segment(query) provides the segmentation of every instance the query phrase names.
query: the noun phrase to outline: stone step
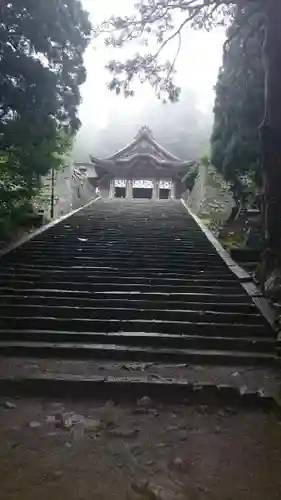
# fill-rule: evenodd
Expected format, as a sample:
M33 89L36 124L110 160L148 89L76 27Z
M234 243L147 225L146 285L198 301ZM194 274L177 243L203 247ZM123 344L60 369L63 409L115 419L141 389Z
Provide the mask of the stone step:
M78 345L73 343L45 342L40 342L0 341L0 356L23 356L46 357L76 359L100 359L157 361L167 361L188 362L198 364L241 365L248 364L252 366L257 365L266 365L273 366L276 361L276 357L270 353L213 350L191 349L181 349L157 347L147 347L110 344L99 345L90 343L86 343Z
M30 317L42 316L60 318L86 318L129 320L139 319L152 320L174 321L203 322L207 322L219 324L224 323L252 325L267 325L259 314L232 313L224 312L171 309L166 308L158 309L141 309L130 307L130 304L123 305L123 307L100 307L96 308L92 307L78 307L74 300L71 306L63 306L59 304L52 306L46 304L38 305L27 305L17 306L4 303L0 304L0 318L9 315L13 316Z
M259 393L261 397L269 395L275 397L280 387L280 378L278 372L273 369L264 368L257 366L216 366L196 364L169 362L148 362L136 361L132 362L109 360L91 360L79 359L67 360L53 358L45 359L34 357L30 358L10 357L6 358L2 356L0 360L0 376L6 373L13 374L15 381L36 377L59 380L60 377L73 380L77 377L79 381L110 380L135 382L141 380L148 382L166 383L174 386L180 384L191 386L196 394L200 393L200 387L217 388L222 394L227 388L236 390L242 395L249 393ZM3 390L3 385L1 385L1 395ZM143 395L148 395L145 391Z
M91 282L51 280L47 276L44 278L30 280L14 277L2 279L0 290L7 288L20 289L31 289L39 286L45 289L53 289L54 287L65 290L76 290L96 292L124 291L153 292L155 293L164 291L166 293L206 293L219 294L226 293L233 294L238 293L241 289L239 282L231 284L204 285L197 281L192 284L186 284L182 285L172 284L134 283L130 282L124 283L114 283L110 282L106 283L102 282Z
M143 285L143 284L168 286L173 285L181 285L181 286L194 284L194 279L190 279L189 277L184 277L144 276L123 276L122 273L114 275L110 274L106 275L98 274L80 274L79 271L73 272L63 273L37 272L39 271L17 272L15 276L12 272L5 272L0 270L0 281L6 283L9 279L24 281L34 281L45 280L58 282L58 281L63 279L63 282L77 282L77 280L84 283L96 283L101 284L110 283L108 284L116 283L133 285L138 284ZM210 287L211 286L231 286L238 284L234 280L230 281L229 279L221 278L203 278L199 277L195 280L197 285Z
M239 337L250 336L266 336L267 330L263 324L258 325L254 324L242 324L201 322L158 320L134 319L128 320L87 318L86 315L82 318L75 317L75 309L71 318L65 318L31 315L30 317L18 316L1 316L1 329L5 328L22 330L26 329L51 330L58 330L82 331L115 333L128 332L147 332L175 334L181 334L216 335L228 337L235 336Z
M164 245L165 251L168 251L171 258L185 258L187 252L193 255L194 259L201 261L209 260L216 262L220 262L220 258L215 252L199 251L195 248L186 247L186 248L171 246L167 248L166 245L162 244L162 248L154 248L147 244L143 245L139 244L133 245L129 243L127 245L116 243L117 244L90 245L86 243L82 243L77 242L68 243L68 245L56 244L55 243L56 251L66 256L68 255L73 256L79 251L83 251L83 255L93 255L97 257L104 257L104 251L111 257L116 255L117 257L121 255L130 256L134 255L146 257L148 256L157 257L163 257L162 252ZM32 255L44 255L47 257L53 254L53 248L49 246L49 248L42 244L41 248L39 245L26 246L16 252L19 255L24 255L28 257Z
M133 292L129 291L103 291L95 292L87 290L73 290L62 288L61 289L55 288L34 287L24 288L2 287L0 286L0 295L11 296L16 295L20 292L24 295L34 296L46 294L59 297L63 297L67 296L72 297L83 297L99 299L114 299L118 298L124 300L129 300L132 298L136 298L140 300L147 300L151 301L158 300L181 301L192 302L204 301L206 303L217 301L227 304L239 303L244 304L253 304L251 298L241 290L242 293L229 294L209 293L180 293L158 292L143 292L137 291Z
M10 330L0 328L0 341L13 342L19 341L34 342L46 342L73 343L79 348L80 344L91 344L96 345L105 344L129 346L164 347L183 349L205 349L227 351L237 351L263 353L274 353L275 345L275 339L266 337L231 337L188 335L173 335L161 333L149 333L124 332L114 333L102 332L96 333L90 332L86 332L43 330Z
M36 295L6 294L0 295L0 304L18 306L23 305L36 306L54 306L77 307L85 308L89 307L96 308L131 308L147 310L154 309L187 311L206 312L211 312L232 313L242 317L256 316L261 317L257 310L256 306L252 303L238 302L227 303L219 302L194 302L159 299L156 299L151 296L150 300L138 300L136 296L132 295L125 299L119 298L107 298L101 299L89 298L77 295L64 296L53 295L47 292L40 296Z
M190 263L185 259L181 259L171 260L167 257L159 258L157 256L141 258L135 255L131 258L117 257L112 258L108 257L103 257L96 258L92 256L83 256L83 254L79 254L71 256L60 256L54 251L51 258L48 260L44 254L36 255L32 255L32 261L38 265L43 264L45 265L50 264L60 266L62 265L70 267L74 265L90 265L100 267L115 267L129 269L135 269L135 267L140 266L153 267L162 269L186 271L184 272L200 270L203 268L207 271L216 270L220 271L224 269L224 266L218 262L193 260L190 255ZM14 256L9 259L9 263L20 264L27 260L25 256Z
M149 268L143 267L139 268L125 269L115 268L111 266L70 266L53 266L52 264L46 265L37 265L33 263L25 264L5 265L1 262L0 274L10 273L19 276L23 274L35 273L44 273L44 274L60 276L68 275L70 272L72 276L77 276L81 277L94 275L99 276L112 276L113 280L117 276L123 277L156 278L195 279L226 280L232 282L237 282L237 277L226 268L218 271L214 270L207 271L201 268L190 272L185 271L184 269L172 272L163 268Z

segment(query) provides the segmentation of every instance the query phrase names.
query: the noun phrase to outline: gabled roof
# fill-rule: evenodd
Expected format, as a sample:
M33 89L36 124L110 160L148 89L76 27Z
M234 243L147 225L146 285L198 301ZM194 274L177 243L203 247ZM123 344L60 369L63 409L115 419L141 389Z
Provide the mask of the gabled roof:
M113 176L122 175L128 175L136 165L144 164L153 166L158 171L173 177L180 175L184 175L185 171L194 164L194 161L183 161L170 153L156 142L151 131L148 127L144 126L139 131L133 142L109 158L99 159L93 156L90 156L91 161L95 168L97 175L100 177L106 174Z
M117 159L126 158L130 155L134 154L143 153L151 154L151 155L163 160L181 162L183 161L169 152L164 148L157 143L150 128L146 126L140 127L140 129L135 138L132 142L119 151L113 155L110 159Z

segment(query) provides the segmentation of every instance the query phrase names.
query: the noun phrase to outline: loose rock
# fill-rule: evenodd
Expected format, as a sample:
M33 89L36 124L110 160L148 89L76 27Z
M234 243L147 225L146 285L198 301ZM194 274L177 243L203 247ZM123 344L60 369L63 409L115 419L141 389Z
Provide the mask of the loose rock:
M132 490L138 494L142 495L146 495L149 487L149 481L147 480L141 480L137 482L132 482L131 486Z
M29 423L29 427L33 429L35 429L41 427L41 423L36 421L32 421Z
M13 403L9 401L5 401L3 404L3 406L4 408L9 410L17 408L15 407L17 406Z
M160 414L158 410L154 409L149 409L148 412L150 414L154 416L154 417L158 417Z
M148 396L144 396L137 401L137 406L140 407L148 408L152 406L152 401Z
M77 423L85 419L82 415L65 414L61 413L57 413L55 416L55 426L64 429L70 429Z
M58 478L62 476L62 471L58 470L59 471L55 471L54 474L55 477Z
M150 460L146 462L145 465L148 466L152 466L156 463L152 460Z
M247 391L247 387L248 386L244 385L239 388L239 390L242 397Z
M174 467L181 469L183 468L183 461L180 457L175 457L177 458L173 459L172 464Z
M96 431L100 430L103 426L103 424L100 420L90 419L85 419L85 422L84 420L86 430L92 431Z
M179 439L182 441L186 441L188 438L188 433L185 431L180 431L179 434Z
M148 409L143 407L136 407L138 408L134 408L132 411L133 414L146 414L148 413Z
M178 430L178 426L174 425L170 425L169 427L168 425L167 431L173 431Z
M56 419L55 415L50 415L46 417L46 423L56 423Z
M84 422L80 422L76 424L71 431L74 441L76 441L76 442L80 440L84 437L85 426Z
M164 485L155 484L145 480L137 482L133 482L131 485L132 490L136 493L143 496L146 500L188 500L185 493L175 484L170 482Z
M208 406L206 405L200 405L198 408L198 412L202 415L206 415L208 412Z
M114 437L129 438L133 438L137 437L138 433L139 433L139 429L128 430L114 429L110 431L109 430L109 434Z

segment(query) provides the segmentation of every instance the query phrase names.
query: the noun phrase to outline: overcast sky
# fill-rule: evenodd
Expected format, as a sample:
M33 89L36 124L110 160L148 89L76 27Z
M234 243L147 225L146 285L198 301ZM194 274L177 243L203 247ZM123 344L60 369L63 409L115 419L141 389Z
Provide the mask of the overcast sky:
M85 55L85 63L87 70L87 80L81 89L83 102L80 108L80 118L82 122L82 128L79 134L80 138L86 128L103 129L108 125L110 110L114 109L118 113L127 113L132 119L152 99L156 99L151 89L145 85L140 86L134 98L125 100L109 91L106 86L111 76L104 67L107 61L114 58L118 59L136 52L136 47L128 44L126 48L114 50L106 48L101 41L95 40L88 49ZM210 113L213 107L214 97L213 88L216 82L218 72L222 58L222 46L224 39L224 32L221 28L208 33L189 29L185 31L183 41L184 49L179 56L177 66L177 83L191 89L196 98L197 105L202 111ZM84 6L90 14L91 21L96 24L112 15L131 14L135 0L81 0ZM165 54L167 60L170 54L172 59L175 47L171 45Z

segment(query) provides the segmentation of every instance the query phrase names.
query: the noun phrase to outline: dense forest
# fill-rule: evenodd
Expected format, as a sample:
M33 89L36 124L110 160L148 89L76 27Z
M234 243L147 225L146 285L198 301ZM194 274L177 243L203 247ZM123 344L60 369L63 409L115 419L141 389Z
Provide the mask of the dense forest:
M27 3L14 0L1 2L0 37L0 175L0 241L13 229L25 223L32 213L31 201L40 188L41 178L51 170L59 167L63 153L69 148L73 137L80 125L77 115L80 102L79 86L85 81L86 73L83 63L83 55L91 36L91 26L87 13L83 10L80 2L76 0L67 0L63 3L52 0L45 2L31 0Z

